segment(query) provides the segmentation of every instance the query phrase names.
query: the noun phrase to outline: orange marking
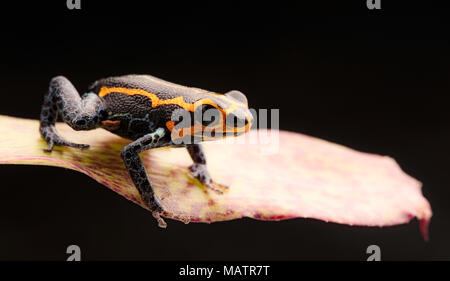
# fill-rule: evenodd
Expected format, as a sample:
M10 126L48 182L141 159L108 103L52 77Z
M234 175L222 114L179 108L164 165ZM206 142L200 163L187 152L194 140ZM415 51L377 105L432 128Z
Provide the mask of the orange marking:
M185 102L182 96L165 100L160 99L156 94L140 89L136 89L120 87L110 87L102 86L99 93L100 98L112 93L120 93L132 96L135 95L141 95L147 97L151 100L153 108L163 105L173 104L181 107L188 111L193 112L197 106L204 104L205 105L210 105L219 110L222 114L222 120L225 130L221 131L221 133L228 133L247 132L250 128L250 122L244 128L231 128L225 125L225 116L238 108L234 101L228 109L221 109L215 102L208 98L201 99L193 103L189 103ZM179 136L183 137L183 130L191 131L191 135L197 135L198 132L210 132L211 128L200 125L201 131L195 130L199 126L192 126L189 128L183 128L180 133L177 129ZM175 126L173 121L166 122L166 127L172 132ZM222 95L206 92L202 92L200 93L215 95L222 97L224 96ZM121 121L113 121L117 123ZM179 87L188 88L183 86ZM245 117L249 120L248 116ZM200 92L200 90L195 89L196 90Z
M100 122L102 123L102 127L109 130L116 130L120 128L120 121L116 121L107 120Z
M170 130L168 131L172 131L175 125L174 126L174 121L167 121L166 123L166 127Z
M194 103L189 103L185 102L182 96L170 99L165 100L161 100L156 94L140 89L132 89L120 87L112 87L110 88L103 86L100 91L99 94L100 97L103 97L113 92L120 93L132 96L135 95L140 95L145 96L151 99L152 103L152 108L158 107L158 106L170 104L177 105L189 111L194 112L196 105L205 104L211 105L221 111L224 111L215 104L211 99L201 99Z

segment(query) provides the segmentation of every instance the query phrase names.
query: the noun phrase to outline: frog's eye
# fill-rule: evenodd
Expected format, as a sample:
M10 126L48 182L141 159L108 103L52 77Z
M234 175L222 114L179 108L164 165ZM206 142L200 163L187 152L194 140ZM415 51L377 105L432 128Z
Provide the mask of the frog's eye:
M236 90L232 90L232 91L226 93L225 96L229 97L237 101L246 105L247 105L248 102L246 96L241 92Z
M200 104L196 109L194 114L194 118L204 126L208 126L215 125L220 119L221 114L219 110L216 108L210 105L206 104Z

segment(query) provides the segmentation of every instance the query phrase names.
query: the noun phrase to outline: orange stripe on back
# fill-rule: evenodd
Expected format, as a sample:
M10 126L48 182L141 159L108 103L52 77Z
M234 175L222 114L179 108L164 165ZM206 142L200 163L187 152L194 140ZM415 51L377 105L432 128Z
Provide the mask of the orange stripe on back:
M103 97L111 93L120 93L132 96L135 95L140 95L145 96L151 99L152 103L152 108L154 108L162 105L166 105L170 104L177 105L189 111L193 112L195 108L195 105L203 104L207 104L212 106L222 111L224 111L216 105L217 104L210 99L201 99L194 103L189 103L185 102L182 96L170 99L165 100L161 100L156 94L140 89L133 89L121 87L114 87L108 88L110 87L103 86L100 91L99 94L100 97Z

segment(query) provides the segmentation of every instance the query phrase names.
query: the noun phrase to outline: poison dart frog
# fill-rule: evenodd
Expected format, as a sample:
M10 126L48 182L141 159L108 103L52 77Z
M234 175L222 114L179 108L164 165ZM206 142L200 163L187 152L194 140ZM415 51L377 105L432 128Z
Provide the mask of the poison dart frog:
M206 166L206 159L200 142L220 138L231 135L235 136L249 131L253 120L252 115L249 110L246 95L236 90L221 94L197 88L182 86L148 75L126 75L116 77L111 77L98 80L92 84L84 95L80 96L73 84L66 77L58 76L51 79L48 92L45 96L40 115L40 133L49 146L44 151L51 152L54 146L65 146L83 149L87 149L90 145L73 143L62 138L55 129L55 123L59 117L74 130L88 130L103 128L115 134L132 141L121 150L121 156L127 170L143 201L157 220L160 227L167 227L161 216L171 217L170 213L165 211L155 193L139 155L143 151L154 148L170 146L185 146L194 163L189 168L192 176L196 178L206 187L220 193L229 188L213 181Z

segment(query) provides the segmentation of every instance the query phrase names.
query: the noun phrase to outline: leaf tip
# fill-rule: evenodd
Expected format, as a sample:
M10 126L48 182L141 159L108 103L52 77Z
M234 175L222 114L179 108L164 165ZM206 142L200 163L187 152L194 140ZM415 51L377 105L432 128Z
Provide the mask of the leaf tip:
M430 219L428 218L423 218L419 220L419 225L420 231L422 235L423 239L424 237L425 242L429 242L429 231L428 226L429 228L429 223Z

